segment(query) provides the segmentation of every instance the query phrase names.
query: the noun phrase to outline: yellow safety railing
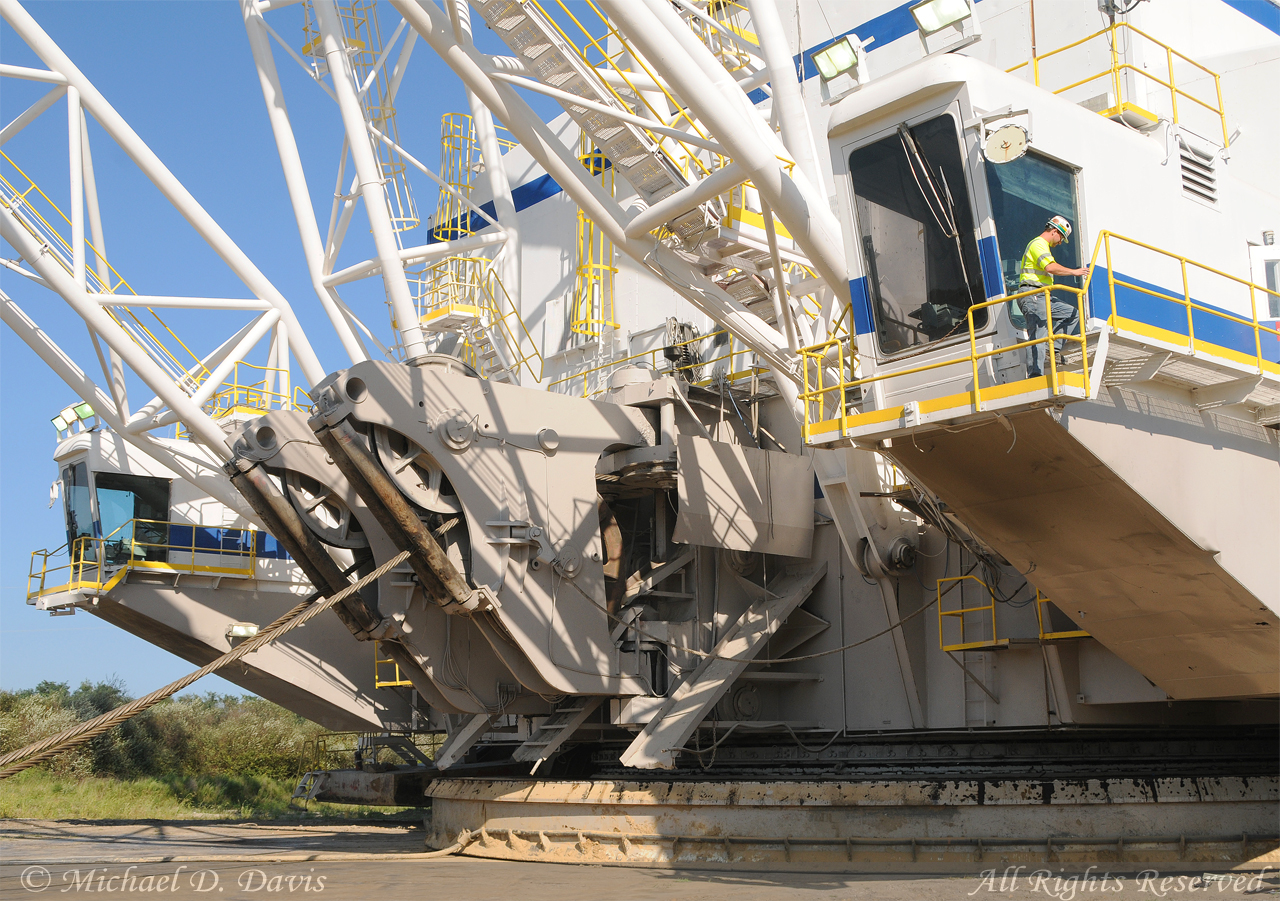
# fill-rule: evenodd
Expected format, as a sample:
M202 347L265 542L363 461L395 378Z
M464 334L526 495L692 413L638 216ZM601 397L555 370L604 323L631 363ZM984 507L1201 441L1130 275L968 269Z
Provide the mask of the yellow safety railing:
M457 192L440 191L431 231L432 236L439 241L454 240L474 234L473 206L469 204L476 174L484 169L472 118L469 114L447 113L441 116L441 156L440 179ZM494 123L499 151L504 152L518 146L515 141L500 137L502 133L509 133L505 128ZM480 228L490 227L485 222Z
M236 363L232 373L223 383L223 387L204 405L204 410L214 418L219 418L233 412L247 412L264 413L274 409L294 410L305 409L311 405L308 397L304 406L299 406L296 393L302 389L300 385L291 392L278 390L282 383L280 379L288 376L288 371L282 368L262 366L241 361ZM262 373L262 377L252 380L241 377L241 367L251 373Z
M281 385L287 385L288 371L277 367L268 367L239 361L220 389L201 408L214 419L220 419L233 414L252 414L261 415L274 410L308 411L313 402L302 386L294 386L292 392L278 390ZM183 424L179 423L176 427L175 437L179 440L190 440L190 434ZM241 367L248 371L263 373L262 377L251 381L241 376Z
M973 304L965 313L970 355L859 378L854 377L857 371L852 339L840 336L801 350L803 381L800 397L806 409L804 436L807 443L814 435L837 428L843 433L855 415L849 412L848 392L880 381L968 363L972 370L971 404L974 411L984 410L978 365L984 359L1038 345L1045 345L1049 372L1043 377L1053 394L1059 394L1068 385L1079 387L1074 373L1059 372L1056 356L1052 351L1053 342L1063 340L1080 344L1082 359L1087 361L1087 341L1086 336L1054 332L1051 292L1075 294L1080 323L1086 320L1085 303L1088 281L1087 275L1085 287L1078 289L1067 286L1050 286L1026 291ZM1048 330L1045 336L983 351L977 349L975 311L1034 295L1043 295ZM1089 367L1084 364L1082 376L1084 395L1089 394Z
M1134 332L1143 337L1155 337L1174 345L1185 344L1189 353L1208 353L1254 367L1258 373L1272 377L1280 376L1280 365L1263 354L1263 335L1268 336L1268 341L1280 342L1280 329L1259 322L1258 306L1259 296L1266 298L1272 293L1266 287L1146 243L1105 230L1100 234L1092 265L1096 265L1101 249L1106 267L1110 308L1109 324L1117 330ZM1177 295L1152 289L1151 285L1140 285L1116 275L1115 258L1121 248L1138 249L1177 264L1181 280L1181 293ZM1183 308L1187 331L1185 335L1178 331L1167 329L1122 315L1117 296L1117 287L1157 299ZM1248 318L1198 302L1192 298L1191 277L1195 273L1223 280L1242 292L1247 290L1251 313ZM1251 353L1196 337L1196 313L1210 318L1206 321L1231 323L1251 330L1253 338Z
M27 599L80 590L110 591L133 570L244 576L253 576L257 558L257 529L208 527L197 524L133 518L105 537L83 536L53 551L39 550L32 553L28 576ZM207 541L217 541L217 547L201 546L200 537L211 534ZM67 563L49 565L63 554L67 553Z
M472 340L478 330L486 331L492 340L501 340L507 352L509 369L524 368L535 381L542 382L544 362L538 347L490 261L482 257L447 257L427 267L414 276L417 286L416 296L420 321L425 327L436 321L467 321L475 326L458 326L457 330ZM480 364L478 358L468 362Z
M707 4L706 13L692 11L697 7L683 6L677 10L686 21L691 29L712 52L726 69L732 73L748 67L753 56L758 56L760 51L758 37L741 22L750 20L750 13L745 4L734 0L712 0Z
M1045 597L1037 589L1035 606L1040 640L1051 640L1090 637L1088 632L1080 629L1060 631L1053 631L1051 613L1043 609L1045 604L1052 605L1053 603L1049 598Z
M472 209L463 198L470 199L477 152L472 116L460 113L447 113L441 116L441 155L440 178L457 192L440 191L433 221L432 235L439 241L455 240L472 234L471 221Z
M1102 71L1053 90L1054 94L1061 94L1100 79L1109 78L1115 106L1101 111L1102 115L1109 118L1127 111L1132 111L1154 123L1158 117L1153 113L1125 99L1122 74L1129 71L1169 90L1173 122L1179 123L1178 101L1181 97L1216 115L1219 120L1224 147L1229 142L1219 75L1157 39L1126 22L1117 22L1100 31L1059 48L1034 57L1006 71L1012 73L1030 65L1035 85L1042 86L1041 65L1043 61L1105 36L1109 44L1110 66ZM1145 39L1163 50L1167 66L1167 81L1147 70L1121 60L1117 46L1122 30ZM1175 75L1175 59L1186 63L1213 79L1215 102L1211 103L1194 96L1177 86Z
M874 383L933 370L969 364L973 388L967 393L972 412L983 411L983 389L979 382L979 363L987 358L1041 344L1046 346L1049 373L1027 384L1045 384L1053 395L1065 394L1068 388L1084 398L1092 394L1086 335L1055 333L1050 293L1075 295L1079 322L1087 322L1086 299L1100 264L1104 267L1109 314L1108 325L1118 333L1149 340L1154 338L1172 346L1185 346L1187 354L1213 356L1250 367L1270 379L1280 378L1280 364L1263 354L1263 340L1277 342L1276 353L1280 357L1280 329L1260 322L1257 303L1271 293L1263 286L1149 244L1105 230L1099 235L1082 287L1053 286L1028 290L974 304L966 313L969 355L858 378L852 338L840 336L801 350L803 384L800 397L805 406L804 440L837 430L842 435L859 413L850 411L849 392ZM1033 295L1044 295L1048 332L1045 336L987 350L978 351L974 316L976 311ZM1181 293L1176 295L1116 275L1115 258L1119 247L1137 248L1165 260L1180 271ZM1124 315L1117 287L1182 307L1186 333ZM1192 299L1191 276L1196 272L1224 280L1246 294L1251 312L1248 318ZM1196 320L1200 316L1202 333L1206 323L1233 324L1252 333L1252 346L1248 351L1196 337ZM1060 340L1080 345L1081 373L1060 371L1049 345ZM1007 394L1008 384L999 388Z
M608 329L617 329L621 326L615 320L614 297L614 282L618 269L614 264L614 246L604 231L577 206L577 262L573 303L570 319L570 328L573 333L594 338L601 337ZM588 137L584 131L580 137L580 159L592 174L600 177L602 185L612 197L614 191L614 169L599 150L592 151L588 145Z
M51 251L50 255L68 274L72 274L73 247L60 230L51 223L60 220L69 231L72 226L70 219L6 153L0 150L0 155L16 172L17 184L4 173L0 173L0 204L13 211L26 229ZM137 315L133 306L103 306L105 310L139 347L146 351L183 390L193 392L212 373L152 308L146 308L157 324L157 330L167 334L185 353L191 362L183 362ZM137 293L90 241L85 241L89 262L85 274L87 291L97 294ZM109 274L104 281L94 261L100 262Z
M367 123L400 146L389 64L383 58L384 48L378 20L376 0L356 0L337 4L346 46L359 94L360 104ZM420 219L407 177L406 163L400 152L382 142L373 142L385 182L388 206L393 227L396 232L406 231L418 225ZM310 3L305 3L302 54L319 58L323 56L322 41Z
M1007 646L1010 639L1000 639L997 634L995 608L995 595L984 581L973 575L962 576L939 579L937 585L938 628L940 648L945 652L996 648ZM965 606L964 593L965 580L971 580L981 586L989 602L978 606ZM951 589L943 590L943 583L960 583L958 607L950 610L944 608L943 598ZM947 643L946 626L947 622L959 624L959 642ZM968 624L970 619L978 619L978 625L972 628L981 629L984 633L983 637L976 639L970 637L972 630ZM984 636L988 624L990 628L990 638Z
M382 656L379 642L374 642L374 656L375 688L400 687L412 687L412 681L404 677L397 662L390 657Z
M581 34L581 43L574 40L539 0L526 0L526 5L536 8L590 68L609 68L626 86L626 94L602 79L605 88L623 108L641 116L650 117L665 127L688 131L705 141L711 136L669 90L660 76L630 44L592 0L570 4L562 0L554 0L559 11ZM648 135L686 176L700 178L727 164L728 158L672 137L645 130ZM637 88L634 79L642 76L646 84L655 83L658 90ZM649 100L649 95L661 96L666 102L661 110ZM588 9L595 14L594 29L582 21L589 18ZM631 63L641 71L632 70Z

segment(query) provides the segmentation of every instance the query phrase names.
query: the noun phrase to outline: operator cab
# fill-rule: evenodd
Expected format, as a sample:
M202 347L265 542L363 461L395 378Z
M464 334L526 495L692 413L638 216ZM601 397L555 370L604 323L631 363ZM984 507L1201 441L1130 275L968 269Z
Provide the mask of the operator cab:
M1154 350L1188 362L1167 376L1184 392L1261 372L1263 385L1241 385L1243 402L1222 410L1260 423L1255 410L1273 403L1270 383L1280 349L1267 318L1265 289L1249 283L1248 237L1269 221L1265 198L1244 182L1230 180L1212 145L1200 146L1185 128L1167 142L972 58L950 54L927 58L865 85L833 105L828 135L850 276L849 335L806 352L807 440L816 444L851 439L873 442L930 422L954 422L992 411L1096 398L1109 365L1158 366ZM1022 253L1052 216L1064 216L1074 228L1069 241L1054 247L1054 261L1068 268L1090 268L1088 278L1056 276L1051 299L1077 307L1081 329L1054 328L1063 354L1039 376L1028 378L1028 337L1017 301L1030 295L1019 287ZM1173 161L1181 154L1219 167L1210 203ZM1002 126L1026 132L1026 153L992 154L986 139ZM835 345L840 346L840 378L835 380ZM1237 215L1221 215L1227 202Z

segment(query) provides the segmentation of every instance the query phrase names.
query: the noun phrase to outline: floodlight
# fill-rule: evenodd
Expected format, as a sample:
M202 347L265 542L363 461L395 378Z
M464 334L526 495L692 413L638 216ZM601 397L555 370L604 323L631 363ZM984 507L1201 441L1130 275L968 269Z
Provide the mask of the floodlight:
M64 419L62 415L59 415L54 417L51 421L55 428L59 432L66 431L69 427L70 424Z
M923 37L927 36L972 17L973 13L969 0L926 0L909 8Z
M227 626L226 634L227 640L236 639L244 639L256 637L259 632L259 627L256 623L248 622L234 622Z
M812 58L820 74L824 81L830 81L839 75L856 69L858 65L858 56L857 51L847 35L836 41L813 54Z
M80 420L84 420L96 416L95 412L89 403L84 402L73 406L73 411Z

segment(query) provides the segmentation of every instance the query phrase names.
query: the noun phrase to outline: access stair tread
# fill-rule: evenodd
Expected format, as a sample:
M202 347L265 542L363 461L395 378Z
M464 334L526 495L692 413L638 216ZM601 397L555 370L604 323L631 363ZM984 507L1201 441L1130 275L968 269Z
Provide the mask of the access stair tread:
M622 755L621 762L626 766L648 769L674 767L674 754L682 747L714 705L777 631L791 612L805 601L826 572L826 561L814 566L789 568L766 589L752 585L758 598L715 646L712 657L707 657L672 691L671 695Z
M486 712L467 716L463 723L451 731L445 741L437 751L434 758L434 764L439 770L444 770L461 760L465 755L483 736L488 730L491 718Z
M513 754L513 760L535 763L534 770L559 750L572 736L582 724L601 705L602 697L577 697L564 706L556 706L553 711Z
M610 90L596 72L538 9L513 0L490 0L473 4L492 29L522 58L536 79L549 86L634 116L643 104L629 89ZM690 183L658 143L640 127L596 110L561 102L565 109L623 176L651 204L686 187ZM719 219L713 204L706 203L677 215L666 224L687 244L692 244Z

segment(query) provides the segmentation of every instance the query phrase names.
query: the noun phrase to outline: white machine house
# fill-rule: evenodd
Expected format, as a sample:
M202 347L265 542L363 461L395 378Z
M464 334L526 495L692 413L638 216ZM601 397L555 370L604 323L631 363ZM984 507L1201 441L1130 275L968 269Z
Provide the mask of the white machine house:
M487 856L630 861L790 860L796 842L816 859L981 858L985 841L1012 860L1046 860L1116 841L1199 859L1248 859L1273 848L1280 657L1280 224L1280 124L1267 97L1279 73L1280 9L1268 0L1041 3L1013 0L777 4L774 0L356 0L239 0L316 300L283 297L16 0L0 0L0 13L44 68L4 63L0 76L32 94L25 112L5 113L0 232L10 249L0 313L77 397L54 423L68 545L34 555L27 603L55 614L87 612L203 665L307 597L329 596L405 551L408 559L309 625L221 675L334 730L443 737L430 763L405 753L435 803L435 838ZM85 122L92 116L245 284L251 298L158 297L108 263ZM471 108L441 122L440 151L404 146L395 125L431 87L423 56L464 83ZM105 388L39 328L17 299L57 293L91 328ZM61 102L68 107L69 188L36 187L22 131ZM340 159L309 171L311 122L291 120L285 94L327 92L344 137ZM1072 225L1054 259L1087 275L1024 288L1022 252L1055 215ZM368 774L309 774L307 797L391 798L375 752ZM235 311L253 318L231 336L177 336L160 318L165 308ZM307 336L332 327L347 359L319 360ZM327 224L318 221L310 186L336 183ZM526 101L535 93L565 112L544 123ZM1026 318L1037 303L1054 311L1044 330Z

